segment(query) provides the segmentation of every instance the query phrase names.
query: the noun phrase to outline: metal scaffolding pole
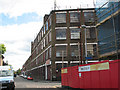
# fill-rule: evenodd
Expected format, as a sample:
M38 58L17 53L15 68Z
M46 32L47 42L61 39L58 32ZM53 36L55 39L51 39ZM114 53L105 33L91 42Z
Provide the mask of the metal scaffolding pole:
M62 49L62 68L64 68L64 51Z

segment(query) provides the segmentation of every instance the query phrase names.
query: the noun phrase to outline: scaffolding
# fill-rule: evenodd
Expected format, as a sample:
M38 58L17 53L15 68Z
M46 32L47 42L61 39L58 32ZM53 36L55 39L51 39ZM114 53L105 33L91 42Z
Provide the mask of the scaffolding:
M116 2L117 1L112 2L114 1L108 1L106 0L102 6L101 7L97 6L100 8L96 8L96 17L97 15L96 22L97 20L96 24L98 35L97 34L98 38L98 42L99 56L100 59L120 59L120 25L118 20L120 20L120 1ZM100 5L98 4L99 2L99 0L96 1L98 1L96 5Z

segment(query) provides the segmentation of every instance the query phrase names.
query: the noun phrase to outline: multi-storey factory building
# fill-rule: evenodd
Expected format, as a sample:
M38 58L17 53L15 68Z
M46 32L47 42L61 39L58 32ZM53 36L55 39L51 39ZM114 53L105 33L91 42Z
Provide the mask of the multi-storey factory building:
M97 47L96 38L96 31L94 27L88 28L80 27L83 25L90 26L94 26L95 24L95 10L91 8L87 9L75 9L59 10L55 10L51 11L49 15L45 15L44 18L44 22L42 27L33 42L31 42L31 54L30 56L23 66L23 71L26 75L30 75L32 76L34 80L60 80L61 78L61 68L63 67L72 66L85 63L86 58L90 58L95 59L97 58L97 54L96 45ZM87 55L85 58L85 53L87 50ZM86 50L85 43L87 47L87 49ZM85 32L86 29L86 34ZM89 60L88 63L90 62ZM86 43L85 42L86 39Z

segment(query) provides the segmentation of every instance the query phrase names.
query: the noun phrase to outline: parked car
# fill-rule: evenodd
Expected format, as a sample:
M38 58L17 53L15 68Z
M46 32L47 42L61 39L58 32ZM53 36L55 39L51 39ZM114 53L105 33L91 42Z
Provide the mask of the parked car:
M23 77L23 74L21 74L20 77Z
M25 79L27 79L27 76L25 75L22 77Z
M34 79L30 76L28 76L27 78L28 80L32 80Z
M15 90L14 77L13 71L11 66L0 66L0 90Z

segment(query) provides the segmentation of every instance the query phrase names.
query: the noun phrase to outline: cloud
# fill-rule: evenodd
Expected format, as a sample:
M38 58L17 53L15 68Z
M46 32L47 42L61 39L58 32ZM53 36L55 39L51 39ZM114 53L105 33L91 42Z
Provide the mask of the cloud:
M44 16L44 14L49 13L52 9L54 2L53 4L54 0L0 0L0 13L2 13L9 14L11 18L12 17L20 16L24 13L36 12L39 16L40 15Z
M34 12L43 17L45 14L49 14L52 9L53 11L54 7L54 2L55 0L0 0L0 13L9 14L10 17L15 17L20 16L25 13L29 13ZM66 9L71 7L73 10L73 8L76 9L82 7L93 7L93 1L96 1L94 0L82 0L84 1L76 0L56 0L56 3L58 8L56 9L60 8L58 9ZM87 5L88 3L89 5L89 6Z
M31 40L32 42L35 38L41 27L42 23L43 22L31 22L27 24L16 25L18 24L13 25L1 26L0 27L0 43L4 43L6 47L7 50L4 56L5 56L5 59L3 60L7 61L8 59L8 63L12 65L15 70L16 70L21 67L22 67L22 66L28 58L30 56L31 44Z

